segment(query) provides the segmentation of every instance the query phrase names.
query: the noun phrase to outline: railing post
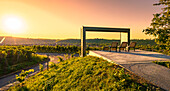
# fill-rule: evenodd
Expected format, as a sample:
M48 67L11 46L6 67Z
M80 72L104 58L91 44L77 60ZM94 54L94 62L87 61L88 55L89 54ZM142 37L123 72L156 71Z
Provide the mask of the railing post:
M49 70L49 60L50 62L49 54L47 54L47 70Z

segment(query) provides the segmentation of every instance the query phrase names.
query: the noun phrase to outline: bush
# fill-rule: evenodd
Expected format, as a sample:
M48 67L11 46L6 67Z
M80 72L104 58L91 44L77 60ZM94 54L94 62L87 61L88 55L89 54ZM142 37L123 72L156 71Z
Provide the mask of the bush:
M28 75L29 73L34 72L34 69L31 69L27 71L22 70L20 74L18 75L20 76L16 75L16 80L20 82L23 82Z
M43 71L44 68L42 64L39 64L39 68L40 72Z
M166 66L164 67L170 68L170 61L153 61L153 63L155 63L159 65Z

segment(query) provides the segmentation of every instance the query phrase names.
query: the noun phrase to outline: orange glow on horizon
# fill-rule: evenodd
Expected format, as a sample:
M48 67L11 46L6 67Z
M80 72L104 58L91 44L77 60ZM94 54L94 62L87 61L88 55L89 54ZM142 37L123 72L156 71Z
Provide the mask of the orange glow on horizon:
M68 1L60 0L40 0L42 1L36 0L1 0L0 3L0 36L12 36L16 37L33 38L37 38L60 39L64 39L73 38L80 39L80 29L82 25L103 26L116 27L118 28L127 27L131 29L131 39L146 39L153 38L152 36L148 36L143 33L142 34L142 30L149 26L154 13L160 11L159 7L157 8L151 5L155 3L154 0L148 0L140 1L128 0L129 4L127 4L127 1L123 2L122 1L110 0L106 1L100 0L72 0ZM96 38L115 39L119 39L119 34L115 33L111 34L107 33L88 33L86 38ZM16 17L9 17L4 19L4 15L13 15Z

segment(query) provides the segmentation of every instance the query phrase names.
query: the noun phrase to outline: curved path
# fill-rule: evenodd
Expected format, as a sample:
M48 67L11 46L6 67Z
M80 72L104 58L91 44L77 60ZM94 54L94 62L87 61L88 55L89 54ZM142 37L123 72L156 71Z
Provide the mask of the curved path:
M170 69L166 68L167 67L162 66L152 63L152 61L160 60L161 61L170 61L170 56L164 55L160 53L146 51L138 50L135 52L115 52L97 51L90 51L89 55L100 57L107 60L111 62L114 62L120 65L126 69L132 72L148 81L168 91L170 91Z

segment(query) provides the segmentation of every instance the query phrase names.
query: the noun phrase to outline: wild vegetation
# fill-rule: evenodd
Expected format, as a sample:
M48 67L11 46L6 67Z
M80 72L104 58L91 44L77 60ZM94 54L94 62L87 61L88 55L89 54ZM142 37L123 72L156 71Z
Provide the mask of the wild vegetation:
M42 45L44 46L37 45L39 46L32 46L32 47L36 52L43 53L57 53L55 52L60 53L76 53L80 51L80 47L74 46L62 46L58 45L54 46L48 46Z
M48 53L57 53L55 52L60 53L76 53L80 54L80 49L81 51L80 47L72 45L73 46L67 45L69 46L62 46L58 45L56 46L32 46L33 49L37 51L35 52ZM149 45L137 45L136 48L137 49L149 51L159 52L163 53L167 55L170 55L168 52L158 45L153 45L147 44ZM88 43L87 46L86 51L87 49L87 54L89 50L103 50L103 47L107 46L111 46L111 43L105 44L106 45L99 44L95 46L92 44Z
M159 0L159 3L153 4L155 5L159 5L163 6L162 11L162 12L154 14L154 19L153 17L152 22L148 28L143 30L144 33L145 31L145 34L152 35L156 38L156 43L163 49L168 53L166 54L170 54L170 0Z
M61 62L57 64L52 63L49 70L50 71L46 70L41 72L29 78L25 81L15 86L10 88L9 91L14 91L12 90L19 91L37 90L50 91L58 91L62 90L66 91L71 90L76 90L80 91L87 90L119 90L117 91L124 90L139 90L145 91L148 90L154 90L159 89L150 84L148 84L145 82L139 82L130 74L123 69L118 67L118 65L111 63L99 58L95 57L88 56L83 58L81 57L72 58Z
M137 42L136 50L137 49L149 51L159 52L163 53L167 55L170 55L169 51L165 49L168 47L161 45L157 44L156 45L155 40L151 40L149 39L145 40L141 40L133 39L135 40L131 40L131 42ZM119 43L119 40L113 40L99 39L87 39L87 44L86 42L87 50L86 48L87 52L89 50L102 50L103 48L103 47L107 46L111 46L111 43L114 41ZM69 39L67 40L63 40L58 42L59 45L63 45L62 44L67 46L68 45L75 45L80 46L80 43L79 44L80 40L76 39ZM90 40L94 41L92 42L90 42ZM80 48L79 46L79 51L80 49ZM81 51L77 52L80 53L80 52Z
M34 52L36 51L30 47L24 46L0 46L0 76L2 76L2 75L10 73L24 68L38 63L43 61L47 60L47 57L38 55Z
M146 51L150 51L162 53L166 55L170 55L170 53L168 52L169 51L164 49L166 48L161 47L158 45L152 45L154 46L148 45L139 45L135 47L137 48L135 49L145 50Z
M80 54L80 47L78 46L73 45L63 46L57 45L55 46L35 45L33 46L0 46L0 64L0 76L4 74L5 74L16 71L16 70L23 69L24 67L32 65L42 61L45 60L44 58L36 54L37 52L44 53L76 53ZM165 54L170 55L167 51L163 50L162 47L161 47L157 45L137 45L136 48L137 49L151 51L161 52ZM87 48L87 54L89 50L103 50L104 45L103 47L103 45L98 44L100 45L94 47L90 46L93 44L88 43ZM109 44L104 46L111 46L110 45L110 43L107 43ZM3 71L3 70L7 70L8 71Z
M153 63L155 63L159 65L166 66L164 67L170 68L170 61L153 61Z

